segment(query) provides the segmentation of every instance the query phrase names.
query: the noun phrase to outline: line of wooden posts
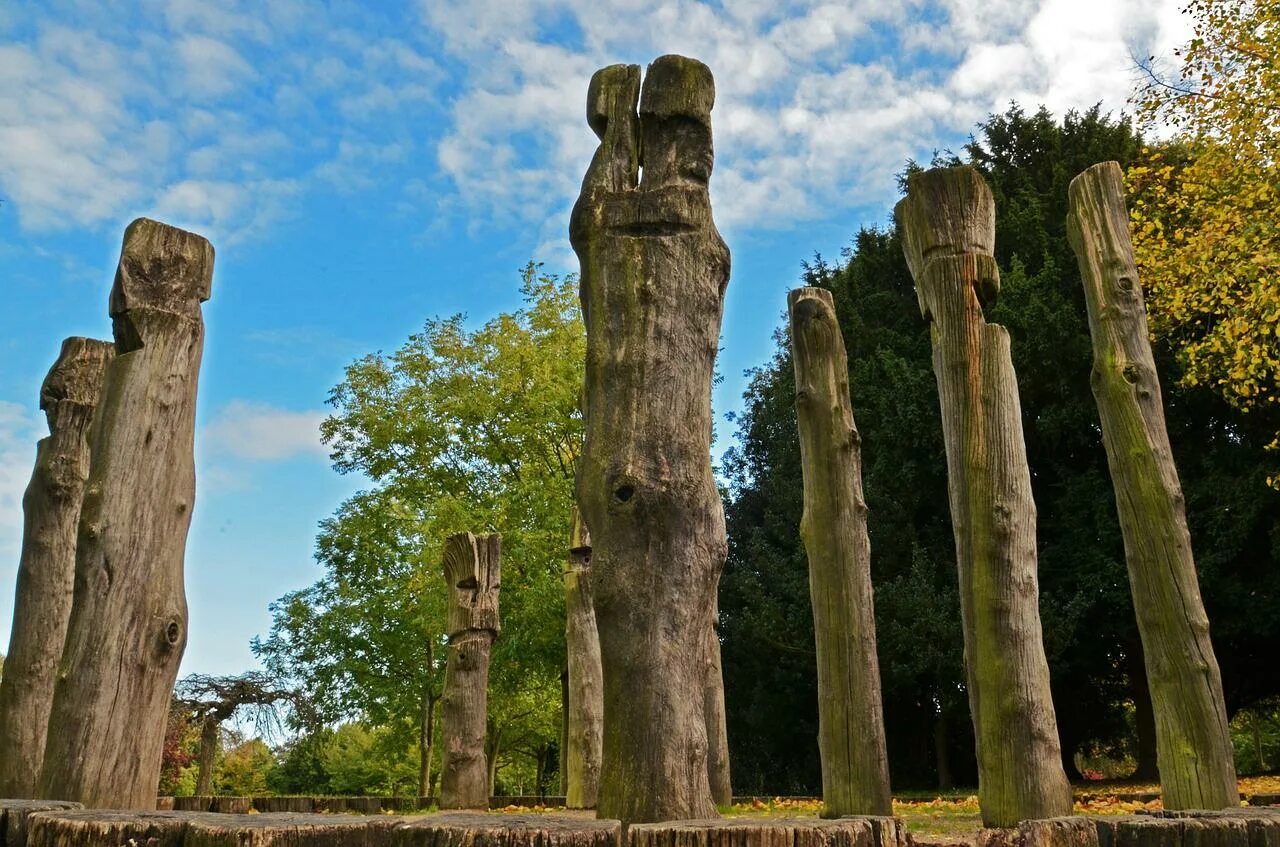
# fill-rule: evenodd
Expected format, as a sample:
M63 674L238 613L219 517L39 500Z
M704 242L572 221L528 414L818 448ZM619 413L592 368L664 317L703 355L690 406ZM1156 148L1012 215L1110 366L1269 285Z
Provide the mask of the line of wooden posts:
M600 140L571 217L570 238L581 264L581 299L587 335L583 450L567 571L567 714L562 747L568 803L627 823L711 817L731 799L715 596L727 549L722 506L711 463L711 386L731 257L713 222L711 202L713 76L700 61L664 55L647 68L617 64L596 72L588 90L587 119ZM167 709L188 632L182 561L194 494L194 407L203 336L200 303L209 297L214 250L199 236L142 218L128 227L110 302L114 343L68 338L40 393L52 434L42 441L24 504L26 515L13 634L0 692L0 796L75 800L99 808L149 808L154 804ZM993 197L976 170L962 167L916 173L896 211L898 229L932 339L946 447L970 704L976 740L983 820L990 827L1070 814L1072 798L1062 765L1038 610L1035 519L1008 333L984 320L982 307L998 294ZM1149 343L1118 165L1104 162L1072 181L1069 233L1080 263L1095 351L1094 386L1113 480L1156 720L1159 766L1165 807L1219 809L1239 802L1219 673L1210 644ZM809 558L817 653L823 790L826 815L891 815L858 435L849 394L846 353L829 290L802 287L788 297L804 483L802 535ZM487 808L488 778L484 744L489 650L499 631L500 537L462 533L445 544L449 645L443 701L442 808Z

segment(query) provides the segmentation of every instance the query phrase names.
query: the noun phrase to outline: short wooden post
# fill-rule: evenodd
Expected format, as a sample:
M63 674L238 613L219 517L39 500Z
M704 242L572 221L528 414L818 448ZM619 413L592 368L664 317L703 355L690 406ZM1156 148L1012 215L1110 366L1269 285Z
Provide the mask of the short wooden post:
M824 816L892 815L892 808L876 642L866 503L863 497L861 471L861 440L854 421L849 389L847 356L830 290L809 287L793 290L788 297L805 506L800 529L807 553L817 655L819 711L819 739L823 784Z
M1134 258L1121 169L1115 161L1092 166L1072 180L1069 191L1068 236L1079 262L1094 350L1092 381L1114 488L1154 714L1163 804L1166 809L1218 809L1238 806L1239 797L1220 672L1209 636L1209 623L1200 594L1180 485L1167 434L1161 392L1149 339L1143 295Z
M500 632L499 610L501 536L497 534L478 535L461 533L449 537L444 548L444 572L448 594L448 653L442 701L441 725L444 742L440 795L440 809L487 809L489 802L489 771L485 753L488 675L492 644Z

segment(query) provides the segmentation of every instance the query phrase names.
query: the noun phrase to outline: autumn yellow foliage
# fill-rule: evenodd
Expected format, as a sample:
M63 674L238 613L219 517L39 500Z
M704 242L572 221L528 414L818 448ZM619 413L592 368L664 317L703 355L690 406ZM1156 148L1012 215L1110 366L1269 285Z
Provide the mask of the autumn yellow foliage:
M1182 65L1177 75L1166 75L1151 65L1149 81L1138 94L1139 114L1147 130L1157 135L1173 129L1173 142L1151 150L1128 174L1135 249L1147 299L1152 334L1170 340L1183 358L1185 383L1213 385L1241 409L1280 402L1280 166L1280 0L1192 0L1184 10L1194 23L1194 37L1176 54Z

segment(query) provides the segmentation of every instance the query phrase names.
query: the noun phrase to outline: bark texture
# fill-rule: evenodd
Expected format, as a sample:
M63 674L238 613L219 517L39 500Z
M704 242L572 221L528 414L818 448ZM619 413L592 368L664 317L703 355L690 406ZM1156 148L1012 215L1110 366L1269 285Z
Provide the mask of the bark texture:
M444 552L444 572L448 593L448 626L449 640L441 719L444 745L439 805L441 809L484 809L488 807L490 774L485 754L488 674L492 644L499 633L499 609L501 536L497 534L477 535L461 532L447 539Z
M488 814L440 814L413 818L390 829L383 843L394 847L456 847L461 844L479 847L624 847L621 826L618 821L554 815Z
M604 676L604 725L599 813L630 822L710 817L715 814L708 778L708 746L704 692L711 669L705 641L727 548L723 510L711 468L711 384L729 268L729 252L713 223L708 188L713 159L710 113L714 100L713 76L703 63L679 56L663 56L649 66L642 90L639 66L613 65L595 73L588 92L587 119L601 141L571 216L570 237L581 264L581 297L588 338L584 398L585 446L577 480L577 501L593 537L592 581Z
M116 356L110 365L93 429L91 467L80 516L73 606L52 709L41 784L41 796L80 801L93 808L153 808L170 697L188 635L183 571L186 540L195 493L193 438L197 385L204 335L200 303L209 298L214 256L212 245L200 236L147 219L137 219L127 228L110 301Z
M63 341L60 354L42 384L39 407L46 413L50 435L38 442L35 467L23 499L24 527L9 648L0 685L0 798L34 798L38 788L57 671L70 616L74 583L77 527L90 463L89 432L108 364L115 351L110 343L74 336Z
M989 188L973 168L960 167L922 172L909 178L907 195L894 211L924 317L931 323L934 370L937 378L948 466L949 500L956 545L968 694L974 726L983 822L988 826L1012 826L1023 820L1069 815L1073 804L1063 766L1039 616L1035 518L1017 388L1006 329L985 322L981 306L998 292L999 274L993 254L995 230L994 202Z
M1182 493L1167 434L1160 386L1149 341L1144 301L1133 254L1121 169L1114 161L1089 167L1072 181L1069 191L1068 235L1081 271L1094 353L1091 378L1113 483L1156 726L1157 756L1164 806L1170 809L1219 809L1237 805L1239 799L1220 672L1212 646L1192 553Z
M860 436L854 421L849 390L847 357L830 290L810 287L793 290L788 297L805 504L800 529L807 553L817 656L819 739L823 786L824 816L892 815L892 808L876 642L866 505L862 488Z
M568 567L565 573L567 669L567 726L564 764L566 804L568 808L590 809L596 806L599 788L603 723L603 675L591 584L591 538L576 506L573 515Z

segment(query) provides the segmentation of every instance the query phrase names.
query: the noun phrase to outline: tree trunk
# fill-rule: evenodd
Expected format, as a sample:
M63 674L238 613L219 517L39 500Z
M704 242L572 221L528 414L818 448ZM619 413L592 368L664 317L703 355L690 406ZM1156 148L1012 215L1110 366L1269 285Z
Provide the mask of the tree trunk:
M80 518L73 606L52 709L41 786L42 796L80 801L91 807L153 809L171 694L187 639L187 610L184 587L184 555L195 492L193 441L197 385L204 335L200 303L209 298L214 256L211 245L199 236L147 219L138 219L127 228L110 302L116 353L108 371L93 429L91 466Z
M704 705L708 744L708 775L712 799L718 807L732 806L732 792L721 657L721 646L718 634L718 602L707 626L706 650L708 666L704 691Z
M1016 381L1006 329L985 322L981 306L998 292L999 274L994 257L994 203L989 188L972 167L930 170L910 177L907 194L895 211L907 261L915 281L922 312L932 326L933 363L938 385L948 466L949 500L956 546L968 689L975 734L983 823L989 827L1012 826L1022 820L1069 815L1073 804L1063 766L1039 615L1035 518Z
M799 530L808 556L817 659L819 738L823 784L823 816L892 815L892 807L877 655L866 506L862 490L860 437L853 418L849 389L847 356L830 291L813 287L793 290L788 298L805 505Z
M439 805L441 809L487 809L491 769L486 767L485 753L488 675L491 647L499 632L500 534L478 535L462 533L450 537L444 547L444 571L448 592L448 619L449 647L442 703L442 721L445 744Z
M1167 436L1161 393L1148 336L1145 307L1135 265L1119 164L1108 162L1090 167L1071 182L1068 234L1080 266L1094 349L1092 381L1116 496L1133 600L1143 647L1157 733L1158 758L1164 806L1169 809L1217 809L1238 805L1239 797L1220 672L1210 640L1209 625L1200 594L1184 509L1184 500Z
M1132 643L1126 648L1126 665L1130 694L1135 710L1136 752L1136 768L1130 778L1136 781L1157 781L1159 777L1155 719L1145 667L1145 660L1139 643Z
M38 788L57 671L71 613L78 521L90 464L90 427L114 349L111 343L73 336L64 341L59 355L45 379L40 392L40 408L45 412L51 435L38 441L35 467L24 497L24 528L9 649L0 686L0 798L34 798Z
M423 697L421 721L419 739L419 764L418 797L429 797L431 792L432 763L434 754L434 721L435 705L438 698L434 696L434 692L429 687Z
M566 599L566 639L568 658L567 676L568 696L566 746L562 751L567 808L595 809L599 789L602 735L603 689L600 648L591 587L591 538L576 506L573 512L568 568L564 576Z
M949 735L949 722L945 709L940 707L935 717L934 724L934 745L938 787L939 791L947 791L955 787L950 764Z
M710 71L698 61L666 55L649 66L641 95L639 66L614 65L596 72L588 93L588 121L601 140L571 217L570 238L581 263L581 296L588 338L584 398L585 446L577 480L577 501L593 537L592 583L603 667L604 715L599 815L628 822L713 817L703 692L708 671L704 639L727 549L723 509L711 465L711 385L729 266L729 252L714 226L707 186L713 160L710 118L715 89Z
M566 636L566 661L562 668L560 676L561 690L561 712L560 733L558 745L558 795L567 797L568 790L567 759L569 745L570 699L570 687L567 655L568 649ZM566 620L569 612L566 608ZM569 602L566 597L566 607Z
M220 739L220 718L213 712L209 712L202 721L195 795L200 796L213 794L213 775L216 757Z

